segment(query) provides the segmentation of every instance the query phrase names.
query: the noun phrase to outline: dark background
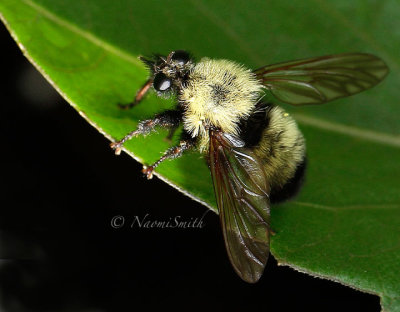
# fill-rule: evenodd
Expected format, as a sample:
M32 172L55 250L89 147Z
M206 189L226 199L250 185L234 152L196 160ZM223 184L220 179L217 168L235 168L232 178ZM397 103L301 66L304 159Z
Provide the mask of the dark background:
M3 160L1 164L0 247L0 296L2 311L120 311L141 309L229 309L233 311L258 308L275 311L380 311L379 297L362 293L336 283L311 277L286 267L278 267L272 256L259 283L252 285L242 282L230 266L224 247L217 214L207 212L203 218L204 228L176 229L148 229L128 226L135 216L142 218L149 214L149 219L161 221L180 216L183 221L201 217L208 210L156 178L148 182L140 172L142 166L125 154L117 158L108 146L109 142L89 124L55 92L24 57L4 26L0 25L2 82L0 91L1 141ZM117 215L125 216L126 223L121 229L111 227L111 219Z

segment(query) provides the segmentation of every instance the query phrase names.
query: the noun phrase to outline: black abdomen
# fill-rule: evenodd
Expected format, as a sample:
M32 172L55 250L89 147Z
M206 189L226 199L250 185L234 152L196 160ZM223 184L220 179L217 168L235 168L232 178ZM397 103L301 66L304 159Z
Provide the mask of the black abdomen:
M306 166L305 151L305 144L303 136L294 120L280 107L265 103L259 103L251 116L241 122L241 137L245 143L245 146L253 150L263 163L266 175L271 188L270 198L272 203L278 203L289 199L295 196L298 192L303 184Z
M298 165L294 176L281 188L276 189L272 189L270 195L270 199L271 203L280 203L286 201L295 197L299 192L304 183L307 164L307 158L304 158L304 161Z

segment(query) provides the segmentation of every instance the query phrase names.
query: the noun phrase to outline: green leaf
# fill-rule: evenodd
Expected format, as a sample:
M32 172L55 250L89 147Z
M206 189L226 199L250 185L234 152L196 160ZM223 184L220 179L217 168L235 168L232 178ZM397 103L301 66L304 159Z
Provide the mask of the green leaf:
M313 275L330 279L380 296L384 311L400 311L400 134L398 88L400 84L400 32L391 31L400 28L400 11L396 0L378 1L317 0L296 2L278 0L254 2L235 0L227 5L226 1L164 1L162 5L157 1L104 0L69 1L64 0L1 0L0 5L1 18L27 57L80 114L108 138L120 138L135 127L137 121L173 105L173 100L161 100L150 94L141 104L130 111L118 110L117 103L130 103L136 91L147 78L147 72L136 56L156 52L165 54L174 49L188 49L199 57L228 58L255 68L271 63L340 52L369 52L382 57L392 70L384 83L364 93L321 106L293 108L285 106L299 121L307 141L309 165L306 184L297 200L272 208L272 226L277 234L272 238L271 251L279 262ZM194 153L161 165L157 171L159 176L215 210L215 200L208 168L199 154ZM161 129L158 134L135 139L126 144L127 151L139 161L151 163L170 145L162 140L167 133Z

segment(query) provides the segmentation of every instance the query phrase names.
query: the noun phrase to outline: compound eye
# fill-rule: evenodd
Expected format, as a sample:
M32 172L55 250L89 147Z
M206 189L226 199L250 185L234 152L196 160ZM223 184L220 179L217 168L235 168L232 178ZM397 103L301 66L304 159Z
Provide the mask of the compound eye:
M189 56L188 52L187 52L183 50L178 50L176 51L175 51L172 57L172 60L176 62L180 65L184 65L190 60L190 56Z
M162 91L160 92L166 91L171 88L172 83L170 79L163 73L159 73L155 75L153 83L154 88L158 91Z

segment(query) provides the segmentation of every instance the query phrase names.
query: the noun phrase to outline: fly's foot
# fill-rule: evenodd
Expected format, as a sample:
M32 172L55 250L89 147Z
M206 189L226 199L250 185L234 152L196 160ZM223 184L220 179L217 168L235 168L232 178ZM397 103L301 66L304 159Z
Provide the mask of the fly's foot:
M153 174L154 167L152 166L148 166L144 165L142 171L143 175L144 173L149 181L151 178L152 180Z
M122 147L123 143L122 144L119 140L118 142L114 142L110 144L110 147L115 151L115 155L120 155L121 151L122 151Z

